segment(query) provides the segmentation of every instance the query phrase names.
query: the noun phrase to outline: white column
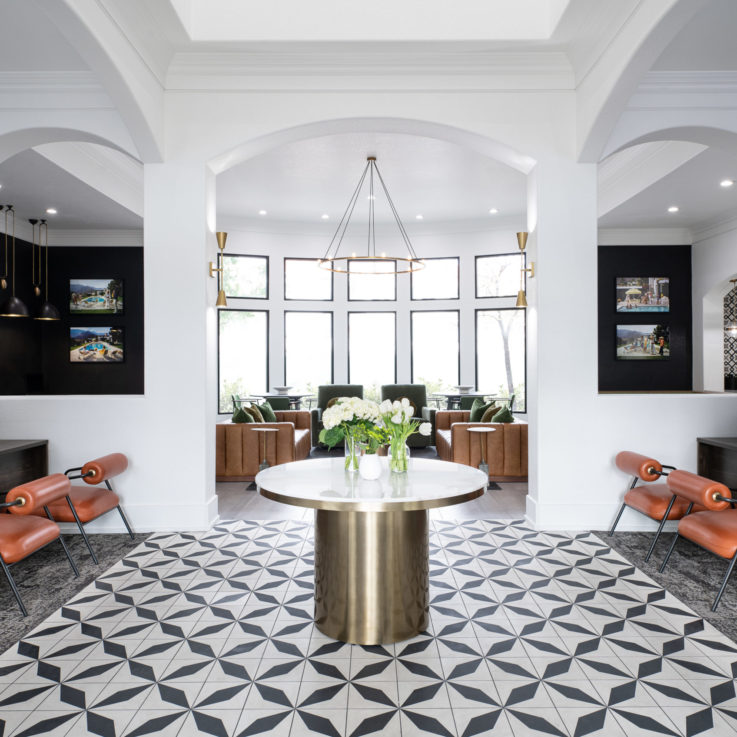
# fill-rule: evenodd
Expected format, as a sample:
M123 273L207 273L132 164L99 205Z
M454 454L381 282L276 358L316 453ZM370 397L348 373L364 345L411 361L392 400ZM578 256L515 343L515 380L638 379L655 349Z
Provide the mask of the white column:
M152 515L160 515L160 528L205 529L216 516L214 445L216 415L216 281L207 276L207 262L215 259L217 250L214 234L214 177L203 162L168 162L144 166L145 198L144 204L145 338L145 368L146 416L141 418L140 432L148 438L147 471L148 493Z
M592 419L597 391L597 191L596 166L558 159L541 161L530 175L528 195L529 260L535 262L536 276L528 281L528 368L530 480L527 515L540 528L565 526L567 519L574 530L576 505L584 495L594 493L596 482L587 473L587 461L596 447L597 440Z

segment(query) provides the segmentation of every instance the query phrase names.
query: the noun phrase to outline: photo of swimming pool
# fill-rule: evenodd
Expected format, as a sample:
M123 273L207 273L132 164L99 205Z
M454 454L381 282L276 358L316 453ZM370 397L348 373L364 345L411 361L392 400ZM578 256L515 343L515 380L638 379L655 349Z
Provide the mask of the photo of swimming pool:
M71 327L70 332L70 361L74 363L120 363L124 361L124 346L123 335L124 331L122 327Z
M123 283L121 279L115 278L111 279L70 279L69 308L70 314L101 314L122 315L124 307L123 296Z

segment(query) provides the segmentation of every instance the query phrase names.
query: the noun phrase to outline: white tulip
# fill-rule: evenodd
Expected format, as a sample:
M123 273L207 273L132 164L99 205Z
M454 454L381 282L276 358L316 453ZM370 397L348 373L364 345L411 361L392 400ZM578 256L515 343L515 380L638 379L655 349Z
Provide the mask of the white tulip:
M386 399L380 404L378 409L381 414L386 414L392 411L392 404L391 400Z
M408 421L413 418L414 413L411 407L408 407L404 409L404 414L407 421Z
M432 428L431 423L425 422L420 424L418 430L420 435L426 436L430 436Z
M402 412L398 412L391 417L391 421L395 424L402 424L403 422L403 414Z
M401 404L403 408L405 408L410 407L410 403L408 399L408 398L405 397L401 399Z
M395 412L403 408L402 407L401 402L400 402L396 400L392 402L392 408Z

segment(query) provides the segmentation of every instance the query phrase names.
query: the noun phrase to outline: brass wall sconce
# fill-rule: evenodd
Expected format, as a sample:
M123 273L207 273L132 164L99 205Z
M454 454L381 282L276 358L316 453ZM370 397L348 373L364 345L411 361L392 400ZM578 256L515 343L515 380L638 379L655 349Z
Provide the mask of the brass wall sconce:
M7 205L5 208L5 232L4 236L5 250L5 275L2 280L7 288L8 262L7 264L8 244L8 226L9 216L11 216L12 222L12 232L11 241L12 247L11 270L10 274L11 278L11 295L5 302L0 309L0 316L7 317L29 317L28 307L15 295L15 266L16 262L15 239L15 212L12 205Z
M725 327L725 331L728 336L732 338L737 338L737 315L732 314L731 318L731 322ZM737 285L737 278L729 280L732 285L733 290L736 283Z
M34 319L45 321L55 321L60 320L60 315L59 311L49 300L49 279L48 270L49 259L48 236L48 225L45 219L41 219L39 226L39 281L40 279L41 263L42 233L43 235L43 245L45 256L45 273L44 277L45 297L38 314Z
M209 262L209 276L214 279L217 275L218 293L216 303L216 307L227 307L227 302L225 292L223 288L223 255L228 233L219 231L216 235L219 251L217 258L217 268L214 262Z
M521 257L520 276L520 288L518 292L516 303L516 307L528 307L524 286L525 274L529 273L530 277L534 279L535 273L535 266L534 262L530 262L530 266L525 269L525 257L524 253L528 237L528 232L517 232L516 234Z

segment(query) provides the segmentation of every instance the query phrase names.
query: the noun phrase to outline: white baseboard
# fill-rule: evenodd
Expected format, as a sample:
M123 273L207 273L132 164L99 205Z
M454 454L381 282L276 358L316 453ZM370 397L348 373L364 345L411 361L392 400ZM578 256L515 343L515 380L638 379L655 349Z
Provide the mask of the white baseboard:
M526 518L536 530L567 531L609 530L619 509L619 505L603 504L568 504L546 505L540 503L528 495L526 499ZM618 532L631 531L656 531L658 524L632 509L626 508L616 528ZM677 522L667 522L664 531L675 531Z

